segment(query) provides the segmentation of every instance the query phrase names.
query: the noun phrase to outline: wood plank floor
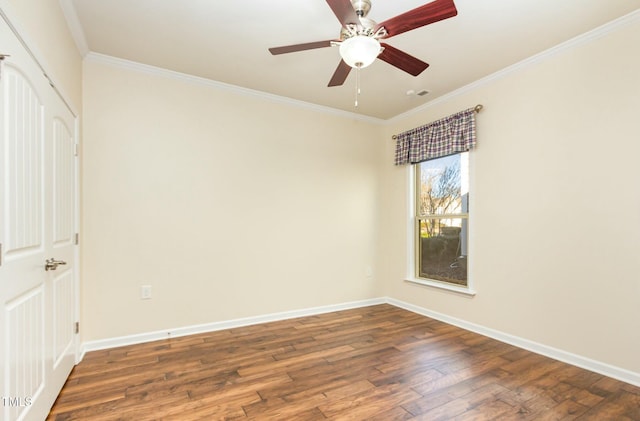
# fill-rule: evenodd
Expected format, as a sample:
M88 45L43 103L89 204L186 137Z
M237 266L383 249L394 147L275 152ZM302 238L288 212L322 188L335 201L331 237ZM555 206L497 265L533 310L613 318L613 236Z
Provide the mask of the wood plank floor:
M363 308L184 337L88 353L72 373L50 413L48 420L305 420L568 420L640 420L640 388L532 353L389 305L379 305Z

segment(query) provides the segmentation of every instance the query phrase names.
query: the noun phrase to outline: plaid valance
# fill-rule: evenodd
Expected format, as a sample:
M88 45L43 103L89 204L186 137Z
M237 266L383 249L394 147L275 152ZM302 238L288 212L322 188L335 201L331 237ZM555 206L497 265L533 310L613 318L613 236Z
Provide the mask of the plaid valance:
M395 165L413 164L440 157L466 151L475 146L476 140L475 109L471 108L417 128L402 133L397 136L395 156Z

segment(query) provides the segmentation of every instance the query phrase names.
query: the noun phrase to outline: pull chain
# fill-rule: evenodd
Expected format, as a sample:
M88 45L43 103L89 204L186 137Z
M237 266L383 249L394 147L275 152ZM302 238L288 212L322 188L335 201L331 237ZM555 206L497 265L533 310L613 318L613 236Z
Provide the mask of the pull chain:
M360 94L360 66L357 66L356 69L356 83L355 102L355 107L358 107L358 97Z

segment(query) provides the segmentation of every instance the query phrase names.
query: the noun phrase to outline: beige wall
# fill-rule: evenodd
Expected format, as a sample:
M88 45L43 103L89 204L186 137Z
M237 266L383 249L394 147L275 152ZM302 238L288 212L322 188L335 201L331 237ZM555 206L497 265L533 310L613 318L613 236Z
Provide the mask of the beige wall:
M640 106L640 24L632 25L509 74L412 115L394 121L386 130L386 161L381 171L382 188L381 225L379 279L379 293L443 314L640 373L640 304L640 280L637 263L640 258L640 174L637 120ZM478 117L478 148L472 155L471 250L470 275L478 293L473 298L404 282L406 267L406 168L392 167L393 142L389 136L479 103L486 106Z
M93 62L86 62L82 92L82 64L56 0L0 0L0 5L10 13L73 107L85 111L83 253L83 332L85 341L376 297L387 296L510 334L640 373L639 283L635 264L640 248L640 202L637 130L635 126L640 99L639 26L635 24L512 73L412 115L391 121L386 127ZM472 156L472 248L471 277L478 294L472 298L403 282L406 272L406 169L392 167L392 135L478 103L486 105L478 120L479 146ZM153 299L141 302L139 287L145 283L153 286ZM367 277L367 266L373 267L374 277ZM608 147L596 146L603 139Z
M170 78L114 66L99 60L86 60L84 70L84 265L83 322L87 341L365 299L377 296L366 268L375 264L377 187L376 176L381 133L375 124ZM153 299L140 301L140 285L152 284Z
M76 113L79 113L82 107L82 60L69 31L58 0L1 0L0 4L14 21L14 25L19 29L32 50L45 67L49 75L54 81L58 89L64 96Z

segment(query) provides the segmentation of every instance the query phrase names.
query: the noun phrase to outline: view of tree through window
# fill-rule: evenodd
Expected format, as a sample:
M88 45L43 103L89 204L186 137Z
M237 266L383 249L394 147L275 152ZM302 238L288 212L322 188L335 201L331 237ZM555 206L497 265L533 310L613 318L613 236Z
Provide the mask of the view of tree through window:
M467 286L468 230L468 201L469 191L468 154L466 152L420 163L417 167L416 177L417 265L417 277L460 285Z

